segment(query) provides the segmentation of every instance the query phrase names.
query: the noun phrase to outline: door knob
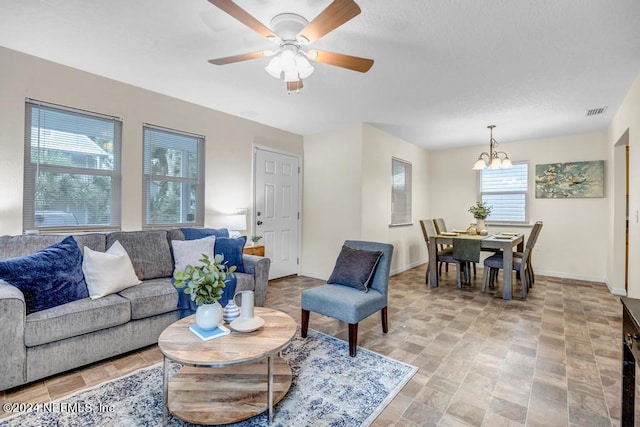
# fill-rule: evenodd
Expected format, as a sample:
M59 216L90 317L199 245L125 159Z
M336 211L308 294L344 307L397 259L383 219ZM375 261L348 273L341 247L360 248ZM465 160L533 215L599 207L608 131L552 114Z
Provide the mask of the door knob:
M257 225L262 225L263 223L263 222L259 220L258 222L257 220Z

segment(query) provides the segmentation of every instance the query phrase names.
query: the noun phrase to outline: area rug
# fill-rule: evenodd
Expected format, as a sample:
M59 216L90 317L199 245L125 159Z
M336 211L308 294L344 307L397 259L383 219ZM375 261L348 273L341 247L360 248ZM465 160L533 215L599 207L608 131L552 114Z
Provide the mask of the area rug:
M348 357L348 343L317 331L309 330L308 338L302 339L297 332L295 339L282 351L282 356L292 368L293 377L291 387L285 398L275 406L275 415L272 426L369 426L415 373L417 368L359 347L356 358ZM9 419L0 420L0 426L127 426L161 426L163 409L162 386L162 364L157 364L58 401L49 411L28 412ZM264 413L239 423L228 424L233 427L268 426L267 414ZM168 425L174 427L191 425L171 416Z

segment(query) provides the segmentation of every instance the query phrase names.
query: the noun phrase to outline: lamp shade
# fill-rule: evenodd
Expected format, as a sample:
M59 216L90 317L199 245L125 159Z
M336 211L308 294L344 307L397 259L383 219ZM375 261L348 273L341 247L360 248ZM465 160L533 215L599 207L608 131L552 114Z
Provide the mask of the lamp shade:
M475 163L472 169L475 170L481 170L485 168L486 166L486 165L485 161L481 158L479 158Z
M275 78L280 79L282 71L282 66L281 62L282 62L280 57L279 55L272 58L269 63L265 68L265 69L269 74Z
M247 219L245 214L237 214L235 215L229 215L227 219L227 228L232 231L238 231L242 230L243 231L247 229Z

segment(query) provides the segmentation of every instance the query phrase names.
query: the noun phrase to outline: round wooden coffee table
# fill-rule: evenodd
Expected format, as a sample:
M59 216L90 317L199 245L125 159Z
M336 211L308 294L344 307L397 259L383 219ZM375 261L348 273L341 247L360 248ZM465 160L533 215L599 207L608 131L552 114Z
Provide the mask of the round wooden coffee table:
M164 356L163 378L164 400L164 424L168 421L168 412L185 421L197 424L226 424L246 419L268 410L269 424L273 418L273 405L282 399L290 387L292 375L290 367L277 353L292 340L296 332L296 322L287 314L270 308L256 307L253 313L266 321L262 327L252 332L232 332L228 335L204 342L188 329L195 320L195 316L186 317L170 325L159 335L158 346ZM184 365L174 376L169 375L170 360Z

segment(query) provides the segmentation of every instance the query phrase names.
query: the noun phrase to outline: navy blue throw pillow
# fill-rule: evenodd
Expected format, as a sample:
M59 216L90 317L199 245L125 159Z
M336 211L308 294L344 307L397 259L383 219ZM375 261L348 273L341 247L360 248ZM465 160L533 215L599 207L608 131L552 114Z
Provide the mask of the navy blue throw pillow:
M247 236L242 236L238 238L220 237L216 237L214 252L216 254L222 254L224 257L224 261L228 267L236 266L236 272L240 273L244 273L243 256L243 249L246 243Z
M333 271L330 277L327 281L328 284L337 284L354 288L366 292L378 263L383 254L381 251L373 251L354 249L344 245L338 257Z
M89 297L88 291L82 270L82 254L74 238L70 236L62 241L29 255L4 260L0 260L0 279L20 289L24 296L26 305L26 312L29 314L81 299Z
M223 237L229 237L228 229L224 228L217 229L209 228L181 228L185 240L195 240L211 236L215 236L216 238Z

